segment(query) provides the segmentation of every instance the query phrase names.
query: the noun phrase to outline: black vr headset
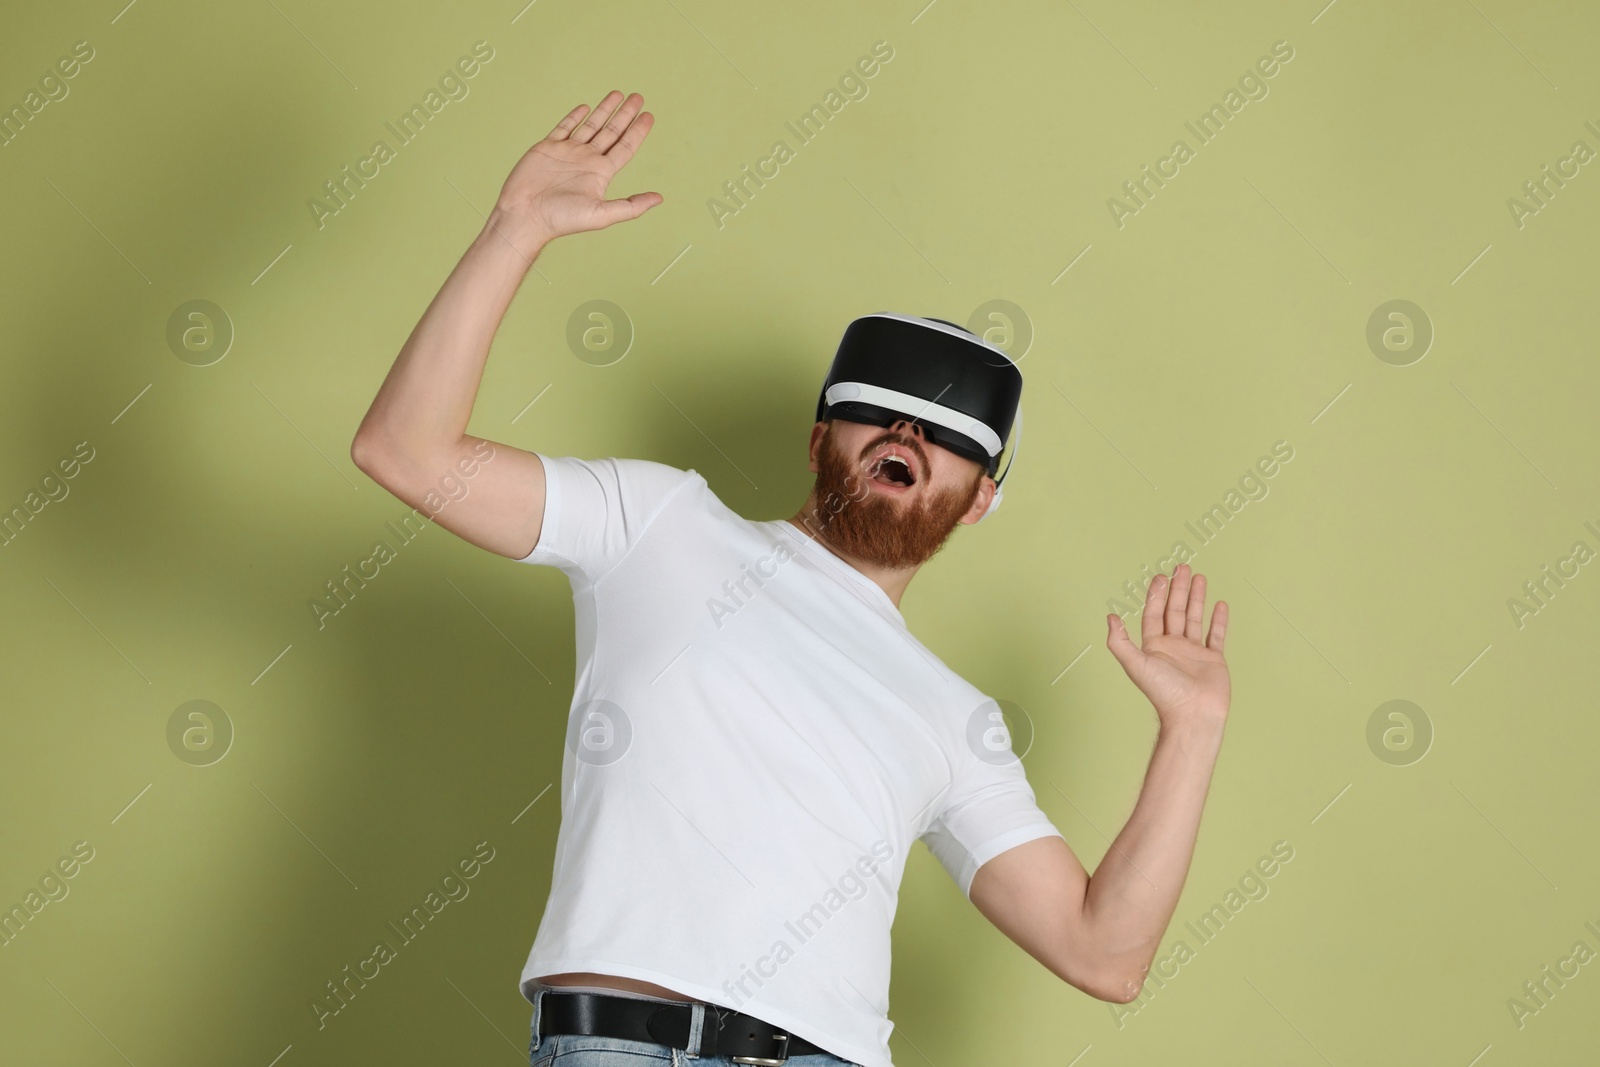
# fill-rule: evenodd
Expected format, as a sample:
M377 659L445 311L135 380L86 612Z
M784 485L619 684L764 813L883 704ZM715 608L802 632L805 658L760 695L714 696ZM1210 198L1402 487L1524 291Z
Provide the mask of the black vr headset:
M920 423L928 441L980 464L989 476L994 478L1015 418L1018 433L985 518L1000 505L1003 485L1020 442L1022 374L1005 351L946 320L880 313L854 319L847 327L819 396L816 421L835 419L885 426L904 418Z

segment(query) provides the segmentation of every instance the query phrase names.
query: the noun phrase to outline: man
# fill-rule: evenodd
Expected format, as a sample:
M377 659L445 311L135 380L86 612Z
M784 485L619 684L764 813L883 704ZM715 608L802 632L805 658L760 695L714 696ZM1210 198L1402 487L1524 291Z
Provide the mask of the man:
M973 731L1004 729L995 704L951 671L908 632L898 606L911 578L957 527L981 520L998 490L992 467L934 441L951 440L915 412L891 412L879 422L821 418L808 443L816 487L793 518L750 522L724 507L699 474L644 460L558 458L485 441L465 433L493 335L534 256L551 239L636 218L664 199L654 191L606 201L605 190L654 125L639 96L610 92L594 110L579 105L514 166L490 218L405 343L351 444L356 465L405 502L419 507L443 473L474 470L473 490L435 518L465 540L514 560L560 567L573 583L579 668L562 769L562 814L550 897L519 987L534 1006L529 1058L540 1066L560 1052L562 1067L720 1055L739 1063L889 1067L889 932L908 846L923 839L982 915L1058 977L1096 998L1124 1003L1137 996L1187 875L1229 702L1223 602L1202 636L1205 580L1184 565L1150 583L1138 646L1109 614L1107 647L1156 709L1161 727L1138 804L1091 879L1041 810L1009 745L972 744ZM981 347L981 342L952 326L948 336Z

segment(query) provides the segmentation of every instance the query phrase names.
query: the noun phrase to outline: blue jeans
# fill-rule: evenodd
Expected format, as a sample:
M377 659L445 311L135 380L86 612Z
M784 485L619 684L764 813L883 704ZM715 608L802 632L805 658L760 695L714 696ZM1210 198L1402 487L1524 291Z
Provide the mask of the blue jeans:
M547 989L535 989L533 1015L530 1027L529 1067L745 1067L726 1057L698 1057L668 1045L594 1035L538 1034L538 1028L542 999ZM825 1053L789 1056L785 1062L794 1067L861 1067L844 1059ZM690 1033L690 1049L697 1046L702 1022L698 1013Z

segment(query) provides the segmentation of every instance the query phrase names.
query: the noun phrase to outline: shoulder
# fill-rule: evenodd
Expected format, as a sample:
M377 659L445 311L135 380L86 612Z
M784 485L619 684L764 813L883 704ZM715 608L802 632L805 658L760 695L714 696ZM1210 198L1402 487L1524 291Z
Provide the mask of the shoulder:
M920 672L924 680L921 686L921 701L925 709L925 716L937 729L947 745L961 744L965 747L974 735L982 730L990 720L989 713L999 711L999 705L993 698L971 683L907 630L903 634L915 647L927 669Z
M1012 700L1002 700L978 687L941 662L940 667L945 684L933 683L939 694L932 717L958 775L1020 772L1020 759L1031 748L1034 732L1033 721L1027 710Z
M584 496L599 494L622 505L656 501L663 502L686 486L706 486L704 478L692 468L686 470L653 460L624 457L610 457L591 459L537 453L544 467L548 483L554 483L557 493L565 490Z
M536 453L544 464L572 472L579 472L607 477L613 480L669 485L692 481L704 481L695 469L683 469L654 460L628 457L609 457L589 459L541 452Z

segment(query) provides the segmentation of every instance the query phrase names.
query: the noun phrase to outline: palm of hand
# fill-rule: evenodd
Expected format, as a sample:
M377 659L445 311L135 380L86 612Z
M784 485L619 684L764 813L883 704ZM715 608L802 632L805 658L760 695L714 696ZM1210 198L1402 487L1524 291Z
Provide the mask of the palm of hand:
M635 218L664 200L659 193L645 192L607 201L604 196L613 178L633 156L653 126L653 115L641 111L643 100L638 93L624 98L613 90L591 111L586 104L575 108L542 140L533 145L515 165L501 191L496 209L547 238L604 228L617 222Z
M1147 696L1164 722L1209 721L1219 723L1225 718L1231 697L1231 680L1223 652L1228 620L1227 603L1219 601L1213 611L1210 632L1202 641L1205 589L1204 575L1191 575L1187 564L1179 564L1170 580L1159 574L1149 585L1142 619L1141 648L1133 643L1117 615L1108 615L1108 646L1135 685Z
M528 195L527 209L538 224L554 237L598 228L606 222L605 193L616 170L607 155L586 142L547 141L533 145L512 176L537 193Z

